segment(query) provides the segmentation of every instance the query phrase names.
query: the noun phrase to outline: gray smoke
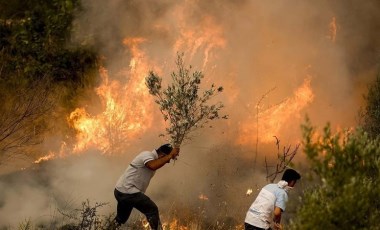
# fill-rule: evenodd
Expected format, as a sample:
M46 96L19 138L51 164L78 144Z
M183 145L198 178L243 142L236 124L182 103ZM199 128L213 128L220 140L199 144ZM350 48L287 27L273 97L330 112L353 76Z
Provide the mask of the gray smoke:
M199 213L199 218L204 218L211 222L223 217L234 223L242 223L246 212L258 189L266 183L265 175L264 155L271 161L277 150L274 144L260 144L257 161L254 165L255 147L255 138L250 146L237 145L234 140L240 133L240 124L255 123L255 105L263 94L276 87L263 102L264 107L276 105L290 96L302 83L307 76L311 76L311 87L315 96L313 102L287 122L281 132L272 134L280 137L282 145L295 144L300 138L300 125L305 114L309 115L313 124L319 126L331 121L333 127L346 127L355 126L359 108L364 105L363 96L366 92L367 86L375 77L378 70L380 39L380 2L375 0L363 1L348 0L332 1L283 1L279 2L246 0L232 1L225 0L199 1L195 0L135 1L95 1L83 0L84 11L79 14L75 23L80 32L74 36L76 40L95 46L105 58L105 63L112 76L129 65L131 54L123 43L123 38L140 37L147 39L140 46L149 58L160 65L167 77L172 69L176 52L186 51L187 62L206 74L206 83L214 82L225 87L221 100L225 103L229 121L216 121L213 128L197 132L192 141L182 147L180 159L173 165L167 165L156 173L147 192L160 208L163 215L170 216L173 210L181 209L181 214L186 215L187 208ZM115 202L112 194L114 183L133 157L141 150L150 150L162 144L153 131L136 140L128 140L133 144L122 157L105 157L95 153L54 161L16 175L3 175L0 181L1 196L0 201L0 222L2 226L15 225L28 218L36 222L59 216L56 212L57 208L69 204L76 208L84 200L89 199L94 202L109 202L102 210L108 214L115 211ZM195 39L193 44L178 46L181 50L176 50L174 45L185 28L199 36L205 33L200 25L210 19L209 30L220 29L219 36L224 40L223 45L212 46L207 54L207 44L201 42L199 48L191 50L188 46L196 46ZM302 155L300 151L296 158L297 168L303 164ZM335 17L336 35L331 30L330 24ZM249 187L254 189L252 196L244 195ZM200 194L206 196L208 200L199 199Z

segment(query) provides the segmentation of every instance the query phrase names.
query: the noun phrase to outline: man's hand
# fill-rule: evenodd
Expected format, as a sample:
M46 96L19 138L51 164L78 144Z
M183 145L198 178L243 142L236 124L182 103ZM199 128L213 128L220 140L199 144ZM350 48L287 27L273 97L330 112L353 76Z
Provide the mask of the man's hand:
M274 223L274 230L283 230L283 226L279 223Z
M147 167L152 170L156 170L160 168L166 164L170 162L171 159L176 159L179 154L180 148L178 147L175 148L174 147L170 153L166 155L162 153L159 154L159 158L154 160L148 161L146 164L145 162L146 167Z
M170 158L176 160L179 155L180 148L178 147L173 148L172 151L168 154L172 157Z

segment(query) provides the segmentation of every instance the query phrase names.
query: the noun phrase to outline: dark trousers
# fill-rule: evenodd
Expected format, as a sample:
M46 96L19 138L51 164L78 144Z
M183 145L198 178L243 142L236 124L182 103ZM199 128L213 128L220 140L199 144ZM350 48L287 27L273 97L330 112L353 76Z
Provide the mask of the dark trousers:
M126 194L122 193L115 189L114 194L117 201L117 214L115 220L120 224L124 224L128 219L130 215L133 208L135 208L145 215L150 226L152 230L158 230L162 228L160 221L158 208L156 204L147 196L143 193Z
M257 227L254 226L247 223L245 223L245 230L265 230L265 229ZM270 229L271 228L267 229L270 230Z

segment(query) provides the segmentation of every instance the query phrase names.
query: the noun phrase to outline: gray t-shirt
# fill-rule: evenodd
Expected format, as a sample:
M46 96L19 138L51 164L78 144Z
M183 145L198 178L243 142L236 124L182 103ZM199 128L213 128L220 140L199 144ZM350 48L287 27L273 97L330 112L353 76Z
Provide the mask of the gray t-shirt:
M146 151L142 152L134 158L128 167L118 180L115 188L119 191L123 193L130 194L141 192L145 193L146 190L152 177L153 177L156 171L152 170L145 166L146 163L152 160L158 159L158 156L156 150L150 151Z

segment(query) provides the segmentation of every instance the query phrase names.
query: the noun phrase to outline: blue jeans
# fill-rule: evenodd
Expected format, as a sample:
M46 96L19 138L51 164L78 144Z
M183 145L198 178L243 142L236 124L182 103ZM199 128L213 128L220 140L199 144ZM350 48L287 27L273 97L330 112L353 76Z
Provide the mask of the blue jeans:
M158 230L162 228L160 221L158 208L156 204L147 196L143 193L140 192L132 194L128 194L122 193L115 189L114 194L117 201L117 214L115 220L120 224L124 224L128 219L130 215L133 208L135 208L145 215L150 226L152 230Z

